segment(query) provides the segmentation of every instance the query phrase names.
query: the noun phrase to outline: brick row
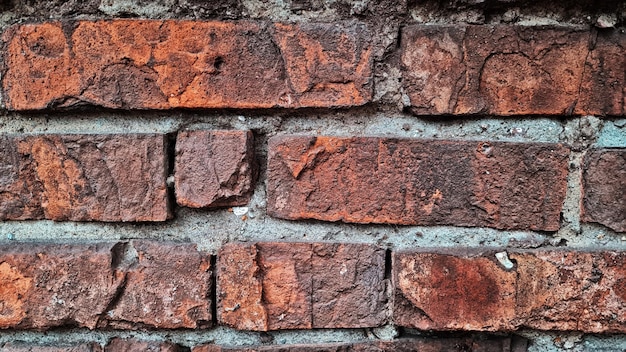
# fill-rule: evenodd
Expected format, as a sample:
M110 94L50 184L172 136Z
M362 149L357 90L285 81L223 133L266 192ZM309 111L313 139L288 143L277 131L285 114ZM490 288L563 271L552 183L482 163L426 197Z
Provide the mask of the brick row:
M560 227L560 214L566 191L568 148L557 144L422 140L391 138L280 136L269 140L268 173L268 214L285 219L313 219L362 223L380 223L410 225L445 225L494 227L500 229L525 229L555 231Z
M280 345L233 347L226 347L210 344L196 346L192 348L191 352L219 352L223 351L242 352L264 351L271 352L343 352L352 351L356 352L417 351L452 351L465 352L469 351L482 352L525 352L527 343L523 338L497 337L484 339L460 338L444 338L440 339L418 338L405 338L389 342L373 341L367 342L297 345ZM86 343L78 345L52 346L42 346L24 343L9 343L1 347L7 352L60 352L64 351L75 352L133 352L138 351L173 352L185 351L183 347L167 342L152 342L135 339L127 339L115 338L103 348L95 343Z
M404 88L410 99L410 108L415 114L438 115L476 114L491 115L624 115L626 102L625 85L626 58L622 53L626 45L626 35L618 30L593 32L581 27L537 27L502 25L465 26L461 25L414 25L403 28L401 48L401 65Z
M406 225L448 225L555 231L559 229L561 212L566 190L568 148L558 144L455 141L364 137L278 136L270 139L268 146L268 215L292 220L309 219L363 223L382 223ZM0 135L0 220L49 219L59 221L164 221L172 216L166 183L168 163L174 163L174 186L177 204L184 207L203 208L246 205L251 197L255 180L255 161L252 132L248 131L208 130L192 130L177 133L175 160L167 160L167 136L148 134L106 134ZM582 216L583 221L600 223L618 232L626 232L625 160L624 149L591 149L584 158Z
M105 20L101 21L55 22L17 25L4 32L3 39L7 43L4 55L7 69L3 82L6 107L12 110L36 110L88 104L120 109L326 107L342 107L362 105L372 101L372 48L369 31L363 24L341 23L274 24L250 21L216 22L206 21ZM626 115L625 77L626 61L622 51L626 44L626 35L618 30L591 31L581 27L541 27L506 25L411 25L402 29L399 66L411 109L415 114L436 115L492 114L497 115Z
M262 22L240 21L229 22L157 20L106 20L100 21L54 22L13 26L4 33L6 73L3 82L6 107L12 110L35 110L88 104L117 109L228 108L262 108L339 107L365 104L372 99L372 59L368 29L363 25L346 23L336 24L270 24Z
M216 267L212 268L210 255L196 250L194 245L147 241L133 241L119 243L81 244L13 244L0 246L0 329L47 329L67 326L124 329L200 329L212 326L215 318L219 324L242 330L260 331L297 329L378 327L392 320L397 326L438 331L512 331L523 328L601 333L626 333L626 251L527 250L490 251L473 249L401 251L393 253L390 269L385 263L385 250L375 245L339 243L230 243L219 250ZM216 301L212 299L214 269L217 273ZM388 270L392 275L392 283L385 277ZM217 316L211 314L215 303Z

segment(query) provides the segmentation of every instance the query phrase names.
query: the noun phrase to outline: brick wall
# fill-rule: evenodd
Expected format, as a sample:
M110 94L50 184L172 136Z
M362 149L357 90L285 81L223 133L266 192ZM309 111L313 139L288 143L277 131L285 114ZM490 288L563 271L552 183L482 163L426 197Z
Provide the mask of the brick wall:
M50 1L14 0L2 4L0 152L0 351L9 351L539 351L626 351L626 6L623 2L559 1L548 4L531 1L256 1L132 0Z

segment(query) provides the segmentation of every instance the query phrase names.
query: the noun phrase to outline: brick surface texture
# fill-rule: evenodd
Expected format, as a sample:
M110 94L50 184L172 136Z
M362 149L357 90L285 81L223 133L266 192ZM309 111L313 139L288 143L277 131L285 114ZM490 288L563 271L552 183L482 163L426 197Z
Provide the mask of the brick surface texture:
M389 342L364 342L348 344L344 343L326 344L296 345L284 345L249 347L225 347L214 345L207 345L197 346L192 349L192 352L249 352L257 351L278 352L413 352L417 351L422 352L437 352L441 351L460 352L520 352L525 351L526 342L522 339L518 339L513 341L509 338L496 338L481 340L466 338L465 339L455 338L430 339L426 338L407 338Z
M386 321L385 268L385 251L375 246L355 244L293 243L260 243L256 244L228 244L218 254L217 275L218 322L238 329L263 331L285 329L344 328L374 327L381 325Z
M204 207L245 205L249 200L253 185L253 175L252 171L254 154L253 145L253 137L251 131L186 131L178 133L176 144L175 175L176 197L178 205L196 208Z
M371 76L372 62L368 30L360 25L307 24L297 25L246 21L232 22L113 20L109 21L81 21L74 23L51 22L42 24L19 25L5 32L4 39L7 43L5 58L8 69L3 81L7 108L14 110L35 110L53 107L70 107L79 104L91 104L109 108L126 109L212 108L333 107L361 105L371 100Z
M402 33L401 54L404 87L410 99L410 109L417 114L435 115L458 114L536 115L569 115L574 114L623 115L626 98L623 87L626 83L623 73L626 62L623 52L626 42L626 35L619 32L596 34L586 29L570 27L536 27L503 25L479 26L439 25L413 25L405 28Z
M443 352L612 351L626 346L626 5L624 1L432 0L357 1L337 0L240 1L236 0L10 0L0 1L0 341L0 352L264 352Z
M40 219L82 221L163 221L170 217L166 184L167 161L165 152L166 140L164 135L115 134L107 135L60 135L0 135L0 161L2 165L0 176L0 220L19 220Z
M558 230L560 225L560 213L566 189L568 149L562 145L420 140L384 138L356 138L283 136L270 139L268 169L268 213L273 216L289 219L313 219L362 223L379 223L413 225L487 226L502 229L526 229L550 231Z
M110 326L134 329L147 326L163 328L193 328L207 325L212 320L210 294L212 286L209 256L196 251L194 245L174 244L140 241L130 243L86 245L45 245L21 244L0 246L0 291L2 299L2 308L0 312L0 328L22 328L43 330L59 326L71 325L90 328Z
M626 232L626 149L597 149L589 151L585 157L583 173L583 220L590 222L597 222L619 232Z
M395 293L394 322L401 326L430 330L510 331L523 327L541 330L571 330L587 332L626 332L626 253L613 251L595 252L579 252L538 250L534 251L509 251L508 256L516 266L508 271L499 263L494 254L445 254L425 252L403 252L394 254L394 275Z

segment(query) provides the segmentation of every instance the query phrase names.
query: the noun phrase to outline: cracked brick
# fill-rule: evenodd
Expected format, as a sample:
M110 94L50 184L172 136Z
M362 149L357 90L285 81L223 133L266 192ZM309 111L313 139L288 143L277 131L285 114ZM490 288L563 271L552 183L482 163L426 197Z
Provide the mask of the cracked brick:
M565 195L569 150L562 145L556 144L455 141L362 137L345 138L339 137L278 136L270 139L268 157L268 215L292 220L311 219L357 223L380 223L410 225L486 226L501 229L525 229L555 231L560 228L560 213Z
M510 331L525 328L544 330L576 331L592 333L624 333L626 329L626 269L626 253L618 251L595 251L591 252L559 250L508 251L508 256L514 265L513 269L506 269L495 257L495 251L433 251L424 250L417 252L398 252L393 255L393 277L395 288L394 311L394 322L400 326L430 330Z
M439 115L473 114L490 115L624 115L624 66L626 62L623 54L626 36L617 29L596 34L582 27L533 27L506 25L461 26L457 25L412 25L403 29L401 48L401 64L404 88L409 98L411 111L416 114Z
M353 244L304 243L259 243L255 244L229 244L223 247L218 254L217 275L217 313L219 323L240 329L261 331L287 329L337 328L353 328L381 326L386 320L386 290L384 278L385 252L377 246Z
M253 186L253 137L251 131L221 131L217 130L209 131L196 130L179 132L176 140L175 179L176 198L179 205L195 208L223 206L234 206L245 205L249 201Z
M337 107L362 105L371 100L372 92L371 80L372 62L368 31L362 24L305 24L295 25L245 21L229 22L157 20L111 20L105 21L50 22L15 26L5 32L4 39L8 44L5 59L7 70L3 78L6 107L12 110L33 110L68 107L85 104L117 109L225 108L264 108Z
M165 150L167 141L164 135L142 135L138 134L66 135L0 135L0 160L3 164L0 174L0 220L11 220L48 219L58 221L164 221L171 216L168 203L166 181L167 163Z

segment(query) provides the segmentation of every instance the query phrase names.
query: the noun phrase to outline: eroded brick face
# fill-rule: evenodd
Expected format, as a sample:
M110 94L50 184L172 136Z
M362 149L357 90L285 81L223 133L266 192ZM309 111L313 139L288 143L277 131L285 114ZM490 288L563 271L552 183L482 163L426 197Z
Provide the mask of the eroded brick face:
M379 223L417 225L487 226L502 229L525 229L555 231L560 227L560 213L566 190L567 164L569 151L565 146L554 144L448 141L385 138L280 136L269 141L268 180L268 214L285 219L313 219L362 223Z
M163 221L170 217L165 179L167 171L166 146L165 136L132 134L116 135L4 135L0 136L0 160L4 164L0 173L0 220L21 220L40 219L82 221Z
M14 343L12 342L1 346L3 352L102 352L101 346L95 343L88 343L76 345L52 346L42 346L34 344L20 343Z
M586 29L573 27L537 27L502 25L463 26L457 25L412 25L402 31L401 56L404 87L410 99L410 108L415 114L426 115L472 114L501 115L568 115L575 114L624 115L624 70L626 58L622 55L626 36L617 30L597 34Z
M524 327L542 330L578 331L594 333L626 332L626 310L624 290L626 270L626 255L622 252L581 252L536 250L532 251L509 251L508 257L515 266L509 270L495 258L495 253L449 254L422 252L402 252L394 254L394 273L395 295L394 320L397 325L421 329L434 330L509 331Z
M583 167L583 195L582 204L583 220L587 222L597 222L619 232L626 232L626 149L596 149L588 151L585 157Z
M212 289L210 255L195 250L195 245L136 241L129 243L47 245L24 244L10 245L6 244L0 247L0 328L33 329L45 330L61 326L85 327L90 329L108 327L131 329L150 327L167 329L182 328L198 328L210 325L212 301L210 295Z
M363 105L371 99L371 53L368 30L362 25L342 24L271 24L249 21L227 22L125 20L53 22L15 26L4 34L4 40L8 43L5 61L8 69L3 79L7 107L12 110L33 110L89 104L118 109L212 108L333 107Z
M185 131L178 133L176 143L175 176L176 199L179 205L196 208L207 207L245 205L249 200L253 186L253 137L251 131L198 131Z
M386 299L384 273L385 251L373 245L308 243L260 243L256 244L230 244L223 247L218 255L218 322L243 330L261 330L328 328L356 328L382 325L386 320Z

